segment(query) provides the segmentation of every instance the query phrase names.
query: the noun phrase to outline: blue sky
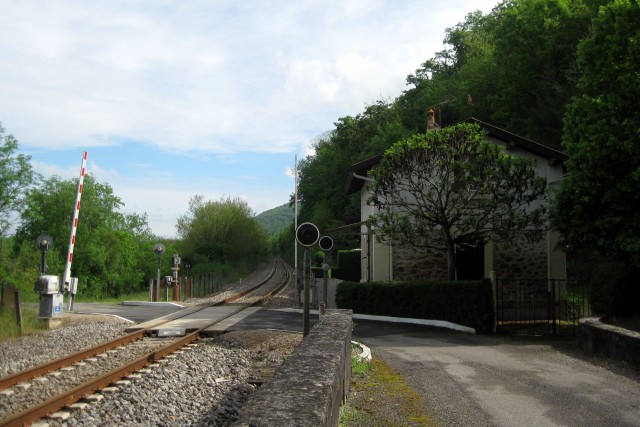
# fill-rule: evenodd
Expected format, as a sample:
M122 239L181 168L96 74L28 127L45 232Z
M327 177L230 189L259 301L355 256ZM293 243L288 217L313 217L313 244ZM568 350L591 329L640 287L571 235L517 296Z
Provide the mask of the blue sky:
M244 198L256 213L284 204L292 193L294 156L301 158L312 153L313 140L330 129L340 116L356 115L375 100L396 98L405 88L405 78L443 47L444 30L464 20L466 14L479 9L487 14L498 1L350 0L328 1L297 0L190 0L88 1L66 0L0 0L0 121L8 133L18 138L21 153L32 155L32 166L45 176L78 177L83 151L88 151L87 171L110 185L125 204L124 212L148 213L151 229L160 236L174 237L176 219L187 211L189 198L198 193L213 201L227 196Z

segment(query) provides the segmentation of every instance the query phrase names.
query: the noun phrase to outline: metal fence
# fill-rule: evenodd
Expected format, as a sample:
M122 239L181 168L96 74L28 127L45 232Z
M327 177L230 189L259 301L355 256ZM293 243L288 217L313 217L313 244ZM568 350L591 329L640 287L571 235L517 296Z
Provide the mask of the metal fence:
M590 291L587 287L574 280L546 279L503 279L496 280L496 331L500 333L534 335L572 336L576 334L579 318L591 315L589 300Z
M172 285L167 288L165 279L161 279L159 289L157 289L157 280L152 279L150 285L150 297L152 301L184 301L190 298L199 298L220 292L223 288L223 282L217 274L205 274L192 277L179 277L179 286Z

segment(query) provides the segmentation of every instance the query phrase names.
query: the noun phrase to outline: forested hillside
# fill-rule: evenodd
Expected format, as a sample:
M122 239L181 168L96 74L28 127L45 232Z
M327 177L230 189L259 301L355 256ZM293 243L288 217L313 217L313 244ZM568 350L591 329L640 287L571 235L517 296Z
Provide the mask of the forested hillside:
M315 154L300 162L301 177L299 192L302 203L300 220L314 222L323 230L359 222L359 196L350 197L345 192L345 183L352 164L382 153L394 143L411 135L425 131L427 109L434 108L438 122L443 126L451 125L472 116L545 145L560 149L563 132L563 118L568 104L578 92L579 71L576 59L578 43L589 35L592 22L600 6L610 2L603 0L512 0L499 3L491 13L472 12L460 23L448 29L444 38L445 49L426 61L406 79L407 89L394 99L380 100L366 107L361 114L338 118L334 128L319 137L315 143ZM357 236L345 236L340 246L357 244Z
M294 207L287 204L283 204L283 205L270 209L259 214L255 217L256 221L265 229L270 236L273 236L279 233L284 229L292 224L294 220Z
M301 221L312 221L323 231L359 222L360 195L347 196L345 188L351 165L384 152L395 143L425 131L427 110L432 108L440 125L445 127L472 117L545 145L566 152L570 159L565 163L568 173L553 206L552 225L564 235L563 244L570 256L570 274L604 292L594 298L604 311L625 315L639 311L635 302L640 296L637 278L640 271L640 214L636 207L640 204L640 27L640 6L636 0L504 0L487 15L477 12L468 13L464 21L448 29L444 37L445 49L426 61L406 79L407 89L393 99L380 100L366 107L361 114L338 118L334 128L318 137L314 145L315 153L300 162ZM354 233L335 235L336 248L357 247L359 236Z

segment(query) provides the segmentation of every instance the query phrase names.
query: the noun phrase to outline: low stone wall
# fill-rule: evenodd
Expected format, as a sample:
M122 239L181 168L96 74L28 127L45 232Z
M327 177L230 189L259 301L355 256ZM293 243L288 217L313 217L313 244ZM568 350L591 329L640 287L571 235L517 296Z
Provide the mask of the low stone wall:
M232 424L233 427L263 427L280 426L303 427L338 426L340 409L349 392L351 372L351 344L352 314L351 310L327 310L318 323L268 382L252 394L240 413L238 421Z
M584 318L579 320L578 341L583 348L592 352L600 353L635 365L640 366L640 333L629 330L601 322L599 318Z

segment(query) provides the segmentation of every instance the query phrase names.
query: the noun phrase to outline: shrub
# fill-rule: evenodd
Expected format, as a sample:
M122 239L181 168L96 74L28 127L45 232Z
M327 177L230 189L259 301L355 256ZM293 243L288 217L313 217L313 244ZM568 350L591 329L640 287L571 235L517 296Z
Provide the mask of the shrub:
M360 249L353 249L351 250L340 250L337 254L337 266L333 271L333 277L343 280L350 281L361 281L361 253Z
M356 313L386 316L439 320L443 320L475 328L478 332L488 332L492 330L494 320L490 281L475 281L412 282L373 282L369 283L349 282L342 282L338 287L336 295L336 301L338 308L352 309Z

